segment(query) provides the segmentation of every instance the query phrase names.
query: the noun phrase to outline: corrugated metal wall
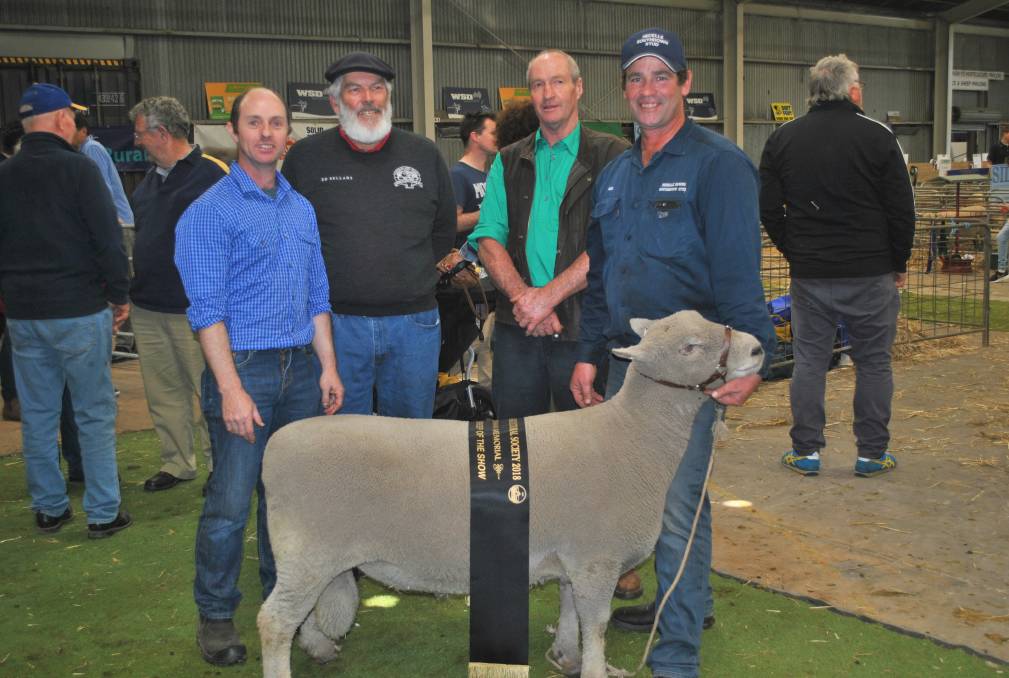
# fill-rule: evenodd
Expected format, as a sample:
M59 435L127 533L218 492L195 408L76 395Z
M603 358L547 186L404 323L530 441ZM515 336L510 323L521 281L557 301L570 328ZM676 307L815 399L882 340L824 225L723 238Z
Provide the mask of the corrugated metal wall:
M402 77L396 81L395 118L412 117L409 34L409 4L401 0L371 0L367 2L334 2L314 0L299 3L299 12L278 11L278 5L261 0L248 0L238 3L212 2L205 0L175 0L82 2L73 0L15 0L0 4L0 23L105 29L109 32L135 31L134 48L140 67L142 96L170 95L180 99L196 120L208 117L203 81L258 81L284 94L288 81L325 82L324 71L340 54L363 48L385 58Z
M407 0L352 1L306 0L297 4L297 11L282 11L265 0L226 3L209 0L99 0L7 0L0 4L0 25L65 26L131 34L140 65L143 94L171 94L180 98L199 118L204 116L203 80L257 80L278 89L295 80L321 82L324 69L337 55L356 48L374 51L389 61L400 74L394 99L397 119L411 119L409 28L410 4ZM628 116L619 88L617 56L624 37L648 25L668 26L681 33L694 74L694 91L714 93L719 107L723 107L721 12L605 2L601 0L433 0L434 80L436 97L444 85L487 87L495 104L498 85L523 85L526 61L539 49L556 46L571 51L582 67L586 88L582 109L585 119L626 120ZM882 120L890 110L900 110L903 121L931 123L933 35L930 31L745 14L745 150L756 160L772 127L770 101L791 101L799 115L805 111L806 68L823 54L843 51L862 65L868 115ZM1009 70L1009 42L1001 38L958 34L955 44L956 68ZM1009 118L1009 81L994 82L988 95L956 93L955 100L963 105L998 107ZM900 140L916 161L930 156L930 125L905 126ZM457 140L438 140L449 158L461 151Z
M824 55L843 52L860 65L860 79L866 83L864 106L868 116L885 121L888 111L900 111L902 120L911 124L897 127L902 147L917 162L931 157L932 83L933 37L930 31L751 15L746 15L744 51L744 145L746 151L755 162L774 128L770 102L791 101L797 116L806 112L808 91L808 68Z
M1009 40L999 37L968 34L957 34L954 44L954 68L960 70L976 70L1009 72ZM1009 80L989 80L989 92L967 91L954 91L953 105L968 108L992 108L1001 111L1003 121L1009 120ZM985 139L979 141L979 145L985 149L997 140L997 128L988 127Z

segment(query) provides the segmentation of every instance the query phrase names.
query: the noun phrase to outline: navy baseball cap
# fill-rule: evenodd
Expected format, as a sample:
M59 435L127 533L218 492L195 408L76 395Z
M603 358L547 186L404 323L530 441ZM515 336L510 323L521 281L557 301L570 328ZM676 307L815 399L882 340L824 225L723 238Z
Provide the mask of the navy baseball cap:
M24 92L19 102L18 113L21 119L66 108L70 108L75 111L88 111L86 107L73 103L66 91L55 85L44 83L35 83Z
M337 78L349 72L363 71L379 75L390 81L394 79L395 74L392 68L384 61L371 53L363 52L353 52L343 57L331 65L327 70L325 74L326 79L331 83Z
M622 70L626 70L633 62L643 57L649 56L657 58L663 62L674 72L678 72L688 69L682 44L677 34L658 28L647 28L629 37L622 47L621 54Z

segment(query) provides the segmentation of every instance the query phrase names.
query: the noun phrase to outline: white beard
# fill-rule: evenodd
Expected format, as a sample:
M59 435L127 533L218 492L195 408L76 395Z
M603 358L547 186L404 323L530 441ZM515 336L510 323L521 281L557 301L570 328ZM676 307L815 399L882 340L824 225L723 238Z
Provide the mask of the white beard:
M362 122L355 113L348 109L341 100L339 104L340 124L345 134L354 141L361 144L375 144L382 140L390 133L392 125L392 107L390 100L382 111L381 118L375 126L370 126Z

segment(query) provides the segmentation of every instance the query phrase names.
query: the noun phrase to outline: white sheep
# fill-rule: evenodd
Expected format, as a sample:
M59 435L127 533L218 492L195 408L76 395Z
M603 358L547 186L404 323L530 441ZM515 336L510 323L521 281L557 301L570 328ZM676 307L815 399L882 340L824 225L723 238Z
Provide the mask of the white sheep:
M277 584L258 614L265 677L290 677L290 647L300 626L299 644L318 661L332 660L340 649L333 643L351 628L359 602L353 567L394 589L446 594L467 594L469 582L470 511L467 422L346 415L302 420L281 429L269 442L262 470L268 505L268 525L277 568ZM525 419L530 475L530 582L560 580L560 618L549 658L565 672L589 678L605 678L604 638L614 586L620 574L648 557L658 537L666 491L685 449L694 416L708 395L659 383L696 384L711 376L726 346L728 379L759 371L764 354L754 337L736 330L730 334L693 311L684 311L657 321L634 319L631 326L643 339L639 345L613 352L634 361L621 390L613 399L585 410L540 415ZM579 652L579 623L583 650Z

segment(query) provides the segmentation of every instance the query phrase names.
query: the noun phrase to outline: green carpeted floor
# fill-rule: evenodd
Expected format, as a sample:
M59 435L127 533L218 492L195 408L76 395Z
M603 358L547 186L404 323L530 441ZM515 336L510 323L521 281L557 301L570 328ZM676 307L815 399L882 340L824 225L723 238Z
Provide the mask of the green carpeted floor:
M203 478L159 494L144 493L141 482L157 468L157 441L152 431L122 435L119 442L124 504L135 517L135 526L107 540L87 540L79 485L70 486L75 519L52 537L36 535L20 456L0 459L0 676L101 677L257 676L262 672L255 621L260 596L255 557L254 529L250 526L241 586L246 595L236 619L250 654L246 665L222 670L203 663L195 643L196 610L192 599L193 545ZM1009 673L1009 667L997 666L958 650L953 650L714 576L717 625L705 633L702 657L704 677L983 676ZM358 623L345 643L343 655L329 666L317 666L296 648L293 653L294 675L358 678L466 676L468 614L464 599L395 593L364 580ZM557 620L557 588L552 584L531 591L531 676L555 676L543 656L551 641L544 628ZM636 666L644 647L645 635L610 630L607 649L610 663L623 669ZM654 590L649 576L646 591Z

